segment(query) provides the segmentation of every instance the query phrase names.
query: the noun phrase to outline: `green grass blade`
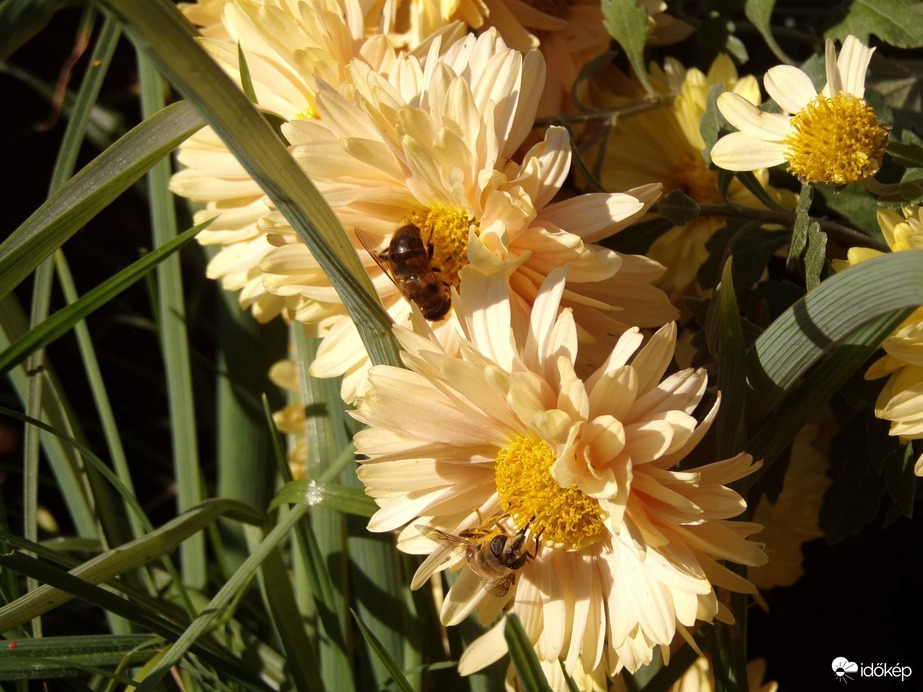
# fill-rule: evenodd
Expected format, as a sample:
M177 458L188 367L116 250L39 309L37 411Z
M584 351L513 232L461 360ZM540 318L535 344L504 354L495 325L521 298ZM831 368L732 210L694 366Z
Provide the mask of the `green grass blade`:
M772 411L791 388L818 359L853 332L878 317L902 308L923 305L923 251L911 250L873 258L829 278L786 311L767 328L754 344L748 355L748 407L759 419Z
M37 560L18 553L0 556L0 566L29 576L43 582L45 586L40 588L66 593L68 599L76 597L117 614L135 623L141 629L154 633L171 640L178 640L184 630L159 616L156 612L150 612L131 601L116 595L72 573L68 573ZM260 685L258 676L228 652L221 651L211 642L204 644L194 643L190 648L198 655L207 660L224 672L255 684ZM25 600L30 596L24 596L21 600Z
M170 106L133 129L78 173L53 195L0 245L0 297L5 296L80 228L132 184L154 164L203 125L202 121L190 104L181 102Z
M371 517L378 509L377 505L362 490L334 483L319 484L305 479L289 482L281 489L270 505L270 509L274 509L283 504L302 504L306 502L328 508L338 512L364 517Z
M508 645L511 658L516 668L520 684L525 692L552 692L537 658L533 645L517 616L513 614L507 614L504 629L504 634Z
M156 667L144 680L138 688L138 692L151 692L159 682L180 660L224 611L234 596L247 586L256 571L273 550L289 535L292 529L303 517L308 508L307 505L298 505L293 508L270 532L259 546L218 592L205 609L163 656Z
M122 684L129 684L131 680L100 669L118 666L127 658L132 665L140 665L147 661L155 652L149 650L151 645L163 641L161 637L145 634L113 635L88 635L49 637L38 639L20 639L15 642L17 648L11 649L7 646L0 646L0 680L43 679L62 677L74 677L86 671L95 672L110 678L118 678Z
M206 224L188 230L170 242L149 253L128 267L90 291L74 303L56 312L0 353L0 374L6 374L27 355L45 346L66 333L84 318L132 285L149 271L191 241L194 237Z
M399 365L398 348L390 330L391 320L380 304L369 279L336 216L313 185L289 155L277 135L243 93L193 39L191 27L171 3L160 0L139 3L132 0L104 0L104 4L116 12L126 24L124 28L136 45L143 48L155 61L161 72L180 93L191 100L249 173L284 214L321 266L352 316L373 362Z
M117 476L130 494L135 495L130 471L116 420L109 396L105 386L96 353L86 322L82 320L75 324L74 330L81 356L102 427L110 457ZM69 266L63 252L59 251L55 256L57 275L68 306L75 304L79 299ZM137 538L144 533L144 529L138 518L130 511L126 511L133 538Z
M247 523L260 524L265 516L242 503L231 500L216 499L207 501L140 538L88 560L79 567L71 571L72 575L92 584L102 583L118 575L146 564L170 553L185 539L208 526L220 516L228 516ZM30 620L65 602L71 598L70 594L46 585L0 608L0 633Z
M322 690L325 686L320 677L321 670L316 655L316 643L309 638L305 623L296 603L292 585L280 551L276 549L270 552L260 567L261 589L267 609L287 657L290 674L297 690ZM325 670L324 679L332 683ZM330 684L329 689L343 689ZM256 530L250 530L247 535L252 535Z
M197 432L182 276L179 257L171 256L157 266L159 331L166 373L173 452L174 474L178 509L181 513L204 499L199 460ZM166 247L177 239L177 228L173 197L168 188L171 171L170 161L166 159L158 162L149 170L147 178L155 248ZM142 116L148 118L163 109L166 97L163 82L149 60L139 53L138 58L141 92ZM204 535L198 534L181 545L181 566L184 582L192 588L203 588L207 579Z
M415 692L413 688L393 659L368 627L364 624L359 616L351 609L350 611L360 631L370 648L384 667L389 673L396 687L404 692Z
M72 448L62 443L58 437L44 432L41 436L42 447L49 461L57 484L78 534L83 537L96 539L98 534L95 516L81 480L81 461ZM50 366L46 364L42 374L51 395L42 398L42 419L48 422L56 429L71 431L69 408ZM8 348L11 342L27 333L27 322L23 311L15 295L9 295L0 300L0 349ZM9 378L20 400L26 405L30 379L24 367L18 367L9 372Z

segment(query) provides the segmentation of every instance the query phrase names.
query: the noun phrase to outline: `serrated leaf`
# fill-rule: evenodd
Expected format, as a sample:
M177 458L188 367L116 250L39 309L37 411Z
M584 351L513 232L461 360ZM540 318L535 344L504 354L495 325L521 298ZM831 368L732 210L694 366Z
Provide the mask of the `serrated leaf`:
M827 234L822 231L818 222L814 221L807 228L807 247L804 255L805 277L807 290L812 291L819 286L826 261Z
M875 197L859 184L855 184L839 189L835 186L827 184L812 184L816 194L822 197L827 208L839 214L848 220L850 226L861 231L873 239L882 240L882 236L877 220L877 205Z
M784 52L775 40L771 32L770 21L776 0L746 0L744 10L746 16L763 37L767 44L774 54L782 63L793 64L793 62Z
M844 15L824 33L824 37L844 40L850 33L868 45L870 35L875 35L884 42L896 47L908 49L923 47L923 6L916 0L854 0L848 4Z
M647 39L649 28L648 23L649 19L647 11L635 0L602 0L603 23L610 35L623 49L633 70L648 93L653 94L654 90L649 82L644 59L644 49Z
M682 190L677 189L668 193L657 203L656 210L661 216L669 221L675 226L682 226L698 218L701 212L699 204L692 198L685 194Z
M813 186L804 183L801 190L795 212L795 217L786 265L789 272L795 273L807 248L808 240L808 227L810 223L809 213L813 198Z
M906 168L923 167L923 148L919 144L899 142L891 140L886 147L886 151L895 163Z
M705 151L706 163L711 164L709 152L723 131L728 129L729 125L717 107L717 97L725 91L724 84L715 84L709 90L706 100L706 107L700 122L699 130L706 144Z
M510 656L516 668L520 685L525 692L552 692L537 657L532 643L518 618L515 614L510 613L505 616L504 634L509 650Z

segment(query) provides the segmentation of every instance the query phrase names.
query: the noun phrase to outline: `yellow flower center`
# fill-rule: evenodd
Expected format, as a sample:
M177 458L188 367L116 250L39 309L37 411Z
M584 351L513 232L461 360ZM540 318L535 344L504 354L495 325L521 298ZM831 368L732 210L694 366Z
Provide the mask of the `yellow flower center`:
M709 170L704 160L699 154L688 154L671 162L669 176L665 181L665 193L677 189L681 190L697 202L704 204L720 204L722 200L718 187L718 179L716 174Z
M792 117L791 125L793 132L783 142L789 146L785 155L790 165L788 170L797 176L801 182L822 182L845 185L874 176L879 170L890 128L879 123L873 111L864 100L847 93L841 93L833 97L819 96Z
M321 116L313 103L308 103L304 109L295 116L294 120L320 120Z
M557 18L563 19L567 19L570 11L570 7L573 3L573 0L527 0L527 4L533 8L539 11Z
M468 262L467 250L469 231L472 227L477 231L477 222L471 218L465 210L453 209L439 204L430 209L422 208L410 215L411 221L420 228L422 237L425 243L432 243L433 249L431 264L433 270L446 285L451 285L458 289L460 284L458 273Z
M575 485L563 489L551 476L550 469L556 457L551 447L543 441L517 436L512 443L497 454L495 461L495 479L501 507L513 520L518 530L530 525L533 535L540 536L543 541L568 550L578 550L605 537L604 514L601 510L598 501L586 495Z

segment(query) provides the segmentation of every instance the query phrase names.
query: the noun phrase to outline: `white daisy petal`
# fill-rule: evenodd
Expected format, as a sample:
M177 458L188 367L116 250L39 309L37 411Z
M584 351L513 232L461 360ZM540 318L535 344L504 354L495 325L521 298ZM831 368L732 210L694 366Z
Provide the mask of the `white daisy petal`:
M801 70L796 67L788 65L779 65L768 70L764 78L764 86L770 97L783 109L789 113L796 113L817 97L817 92L810 78Z

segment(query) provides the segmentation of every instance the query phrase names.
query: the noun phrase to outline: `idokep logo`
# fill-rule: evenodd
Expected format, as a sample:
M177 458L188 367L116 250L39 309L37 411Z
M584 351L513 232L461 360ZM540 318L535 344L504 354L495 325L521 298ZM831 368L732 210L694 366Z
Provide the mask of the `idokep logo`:
M836 657L832 663L832 668L838 682L848 682L854 679L857 673L860 678L895 678L904 681L911 676L912 672L910 666L898 664L892 665L884 662L872 663L854 663L843 657Z

